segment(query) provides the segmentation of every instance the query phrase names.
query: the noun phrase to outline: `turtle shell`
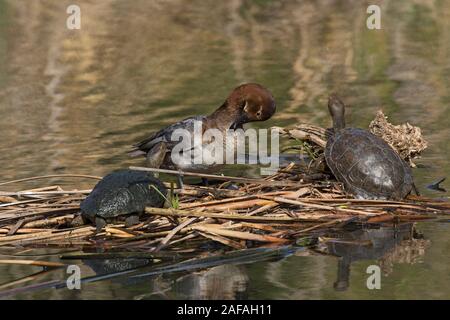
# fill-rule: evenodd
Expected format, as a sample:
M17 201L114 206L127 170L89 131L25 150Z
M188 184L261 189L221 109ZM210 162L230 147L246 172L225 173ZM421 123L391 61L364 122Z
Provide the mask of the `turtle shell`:
M369 199L402 199L410 193L413 187L413 179L411 169L407 163L383 140L367 131L362 129L352 128L344 128L346 129L336 130L328 139L325 151L325 156L327 164L338 181L342 182L346 191L358 198Z
M100 217L106 219L129 214L143 213L146 206L155 207L163 207L165 200L161 195L167 196L167 190L161 181L155 178L149 174L141 171L124 170L120 170L109 174L102 179L94 188L85 200L80 205L82 215L94 222L95 217ZM161 194L152 187L152 185L158 189Z

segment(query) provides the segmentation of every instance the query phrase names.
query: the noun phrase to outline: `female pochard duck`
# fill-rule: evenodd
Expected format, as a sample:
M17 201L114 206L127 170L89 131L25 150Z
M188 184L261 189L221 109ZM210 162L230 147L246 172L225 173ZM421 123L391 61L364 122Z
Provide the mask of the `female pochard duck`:
M202 135L207 129L215 129L220 131L225 138L228 129L240 129L245 123L257 121L264 121L270 118L274 113L276 109L274 98L268 90L259 84L252 83L248 83L239 86L233 90L226 100L219 108L209 115L200 115L191 117L170 125L152 134L147 138L134 145L130 155L134 156L145 155L147 159L147 164L149 167L158 168L200 172L210 172L217 169L218 164L193 163L195 161L180 161L176 163L172 160L171 153L172 149L180 142L178 139L172 141L172 134L178 129L184 129L192 138L193 144L192 149L199 147L199 142L203 148L210 142L204 139L197 140L193 138L195 124L201 128Z

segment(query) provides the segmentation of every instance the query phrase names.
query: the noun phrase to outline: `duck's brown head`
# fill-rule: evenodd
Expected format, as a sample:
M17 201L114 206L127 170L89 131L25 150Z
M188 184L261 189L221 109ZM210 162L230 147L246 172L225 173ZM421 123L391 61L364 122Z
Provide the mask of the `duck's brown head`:
M227 99L221 107L221 116L224 116L229 119L230 124L230 128L234 129L239 127L246 123L256 121L264 121L269 119L275 113L276 107L274 99L271 93L261 85L253 83L248 83L239 86L233 90Z

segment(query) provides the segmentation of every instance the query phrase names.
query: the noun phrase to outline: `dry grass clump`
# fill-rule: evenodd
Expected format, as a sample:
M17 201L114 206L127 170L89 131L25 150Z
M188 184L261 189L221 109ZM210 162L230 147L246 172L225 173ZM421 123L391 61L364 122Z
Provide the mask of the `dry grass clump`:
M420 153L426 149L428 145L427 142L422 135L421 129L408 123L398 125L394 125L388 122L387 118L381 110L379 110L376 115L374 120L370 123L369 128L370 132L380 137L388 143L393 149L397 151L402 158L409 162L411 166L416 167L412 160L420 155Z

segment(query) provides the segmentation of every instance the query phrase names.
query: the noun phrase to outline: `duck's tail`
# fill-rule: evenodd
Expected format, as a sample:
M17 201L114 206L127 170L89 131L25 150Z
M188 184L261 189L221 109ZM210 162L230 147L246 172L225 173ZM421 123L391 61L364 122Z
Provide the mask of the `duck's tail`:
M145 156L146 154L147 153L143 151L138 149L135 149L130 151L129 150L128 155L131 157Z

